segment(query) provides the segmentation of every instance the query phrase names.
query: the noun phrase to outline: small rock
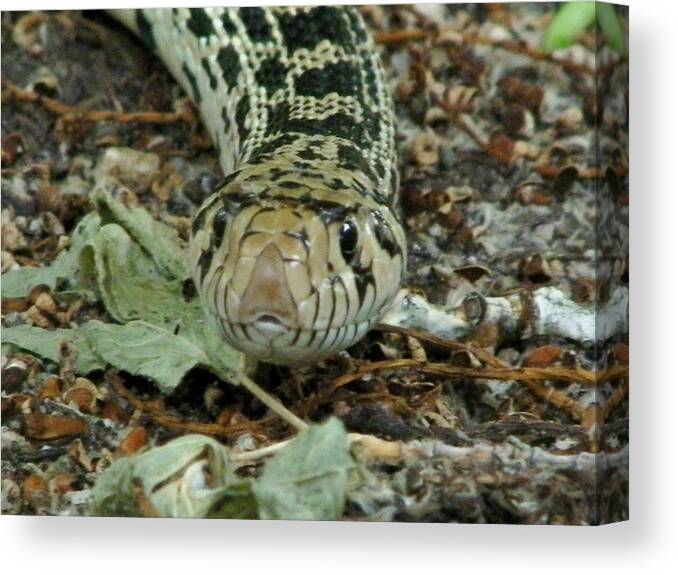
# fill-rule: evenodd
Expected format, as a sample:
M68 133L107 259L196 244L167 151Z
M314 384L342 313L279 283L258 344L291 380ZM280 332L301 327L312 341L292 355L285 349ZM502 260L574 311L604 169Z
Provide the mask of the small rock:
M95 178L100 181L113 180L127 186L138 193L142 193L148 189L160 170L160 159L156 154L136 151L130 148L111 147L106 149L95 168Z

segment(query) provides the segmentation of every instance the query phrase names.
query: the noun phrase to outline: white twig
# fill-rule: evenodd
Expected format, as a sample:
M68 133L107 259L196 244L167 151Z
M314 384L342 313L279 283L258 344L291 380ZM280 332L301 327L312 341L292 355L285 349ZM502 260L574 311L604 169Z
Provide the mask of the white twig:
M481 320L499 326L505 337L527 338L537 336L549 336L565 338L588 344L604 341L614 336L628 331L628 288L618 287L604 304L584 306L571 300L557 288L545 287L532 292L524 291L502 297L483 297L477 294L467 297L462 304L452 308L431 304L422 296L406 290L401 291L394 306L381 322L387 325L421 330L446 339L456 340L468 337Z

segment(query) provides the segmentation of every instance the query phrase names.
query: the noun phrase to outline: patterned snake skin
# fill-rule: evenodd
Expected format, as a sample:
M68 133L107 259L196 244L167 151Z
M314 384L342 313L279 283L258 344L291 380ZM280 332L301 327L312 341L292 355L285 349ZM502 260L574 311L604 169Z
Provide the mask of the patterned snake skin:
M355 343L384 315L399 289L406 261L405 239L397 208L397 175L393 105L379 60L358 11L350 7L232 8L121 10L110 13L142 38L156 52L198 107L219 154L226 179L198 210L193 221L189 253L193 277L207 315L217 320L226 342L250 355L273 364L298 364L319 360Z

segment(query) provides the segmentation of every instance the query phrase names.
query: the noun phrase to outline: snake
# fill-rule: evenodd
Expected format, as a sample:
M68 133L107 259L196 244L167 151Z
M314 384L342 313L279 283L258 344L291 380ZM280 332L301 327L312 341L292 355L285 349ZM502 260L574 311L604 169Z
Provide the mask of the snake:
M394 106L381 60L358 8L348 6L184 8L108 11L114 18L132 31L158 56L196 107L215 147L225 176L192 217L188 253L191 275L205 315L216 323L221 338L233 347L258 360L279 365L299 365L321 361L358 342L383 317L397 296L406 268L406 243L398 197L399 182Z

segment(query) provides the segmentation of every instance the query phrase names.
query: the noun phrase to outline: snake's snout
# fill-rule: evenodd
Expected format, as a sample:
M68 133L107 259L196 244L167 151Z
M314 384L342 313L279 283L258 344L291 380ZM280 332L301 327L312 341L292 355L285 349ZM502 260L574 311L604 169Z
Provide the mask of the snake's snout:
M266 331L277 332L298 326L298 310L289 287L285 270L285 262L279 247L272 241L262 251L257 258L247 286L240 301L239 312L240 321L244 324L253 324L265 327Z

